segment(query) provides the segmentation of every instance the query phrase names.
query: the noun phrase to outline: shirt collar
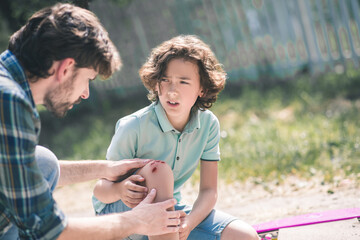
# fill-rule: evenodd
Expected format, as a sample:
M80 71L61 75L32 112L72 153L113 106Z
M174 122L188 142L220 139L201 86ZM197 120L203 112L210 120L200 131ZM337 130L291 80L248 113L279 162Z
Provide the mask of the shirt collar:
M154 103L153 102L154 109L159 122L159 124L163 132L167 132L171 131L179 133L179 131L174 128L169 121L166 115L165 111L159 101L158 101ZM189 121L186 125L183 131L189 133L195 130L200 128L199 110L195 109L194 108L191 112L190 120Z
M19 62L15 56L11 51L7 50L0 55L0 62L3 66L10 74L13 80L15 80L21 87L23 89L30 100L33 107L34 108L35 108L35 104L33 98L27 78L23 69Z

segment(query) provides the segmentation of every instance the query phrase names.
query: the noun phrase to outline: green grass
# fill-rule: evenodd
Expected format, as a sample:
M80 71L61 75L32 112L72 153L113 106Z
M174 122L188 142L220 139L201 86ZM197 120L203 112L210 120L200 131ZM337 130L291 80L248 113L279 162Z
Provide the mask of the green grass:
M310 177L318 172L322 173L326 182L330 182L335 175L350 176L360 180L360 71L349 71L342 75L330 74L319 76L315 79L307 76L300 76L295 80L284 81L277 84L259 85L249 84L245 86L228 85L226 90L221 94L218 101L211 110L218 116L221 126L221 139L220 144L222 160L219 167L220 177L229 182L252 178L258 181L266 181L276 179L280 181L285 175L294 174L303 177ZM91 104L70 113L70 116L63 120L57 120L53 119L43 112L43 126L50 125L42 131L42 140L62 159L104 159L107 149L112 137L116 120L148 104L144 92L141 98L136 97L127 101L116 99L101 101L96 108ZM194 177L196 182L199 178L198 170Z
M220 177L229 181L236 179L244 180L254 176L260 181L267 181L275 178L281 181L282 177L291 174L295 174L305 177L310 177L318 171L322 172L325 181L332 181L334 175L351 175L360 179L360 121L360 100L357 100L354 90L358 85L359 73L349 72L344 75L326 75L310 82L304 77L294 81L260 91L253 87L245 87L238 98L222 97L213 110L219 117L222 133L221 147L222 159L220 166Z

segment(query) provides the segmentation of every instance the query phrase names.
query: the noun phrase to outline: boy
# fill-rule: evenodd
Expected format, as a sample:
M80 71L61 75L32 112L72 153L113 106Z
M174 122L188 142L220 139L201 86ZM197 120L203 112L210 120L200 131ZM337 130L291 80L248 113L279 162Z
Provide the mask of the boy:
M148 98L154 102L149 106L119 120L116 126L116 131L107 152L107 160L114 160L133 158L148 158L162 160L149 163L136 173L125 180L120 182L112 182L104 179L100 180L95 187L93 200L96 213L101 215L113 212L120 212L127 211L136 206L145 196L148 188L154 188L159 191L155 201L160 201L174 196L179 203L174 208L183 210L188 214L182 220L180 232L165 235L148 237L152 239L221 239L258 239L256 232L251 226L227 214L213 210L217 197L217 164L220 159L219 142L219 122L215 115L208 110L216 100L218 93L224 88L226 74L209 47L195 36L178 36L163 43L153 50L148 60L139 71L142 81L149 92ZM197 199L192 207L180 204L181 198L180 189L184 182L189 179L200 162L200 191ZM132 235L129 239L147 239L146 236Z

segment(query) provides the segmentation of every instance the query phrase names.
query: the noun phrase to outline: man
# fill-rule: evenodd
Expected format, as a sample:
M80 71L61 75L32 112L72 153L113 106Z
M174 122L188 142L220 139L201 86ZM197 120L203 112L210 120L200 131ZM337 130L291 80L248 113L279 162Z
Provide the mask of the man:
M132 169L144 166L147 160L109 161L59 161L50 150L37 145L40 129L40 120L35 105L42 104L58 116L62 116L77 103L89 97L89 81L95 79L98 74L104 78L111 76L121 65L120 58L106 31L101 25L95 15L88 11L68 4L58 4L52 7L41 10L33 15L25 26L11 36L8 49L0 55L0 239L90 239L120 239L135 233L147 235L155 235L179 231L180 217L185 215L180 211L166 211L177 202L173 199L159 203L151 204L156 193L153 189L138 207L126 213L88 218L67 218L58 207L52 197L52 192L57 184L63 185L100 178L115 181Z

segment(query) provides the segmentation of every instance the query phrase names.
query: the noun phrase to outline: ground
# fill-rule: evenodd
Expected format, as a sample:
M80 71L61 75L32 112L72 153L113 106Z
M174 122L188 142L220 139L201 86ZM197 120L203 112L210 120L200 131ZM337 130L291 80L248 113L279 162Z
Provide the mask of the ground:
M297 215L335 209L360 207L360 186L353 178L341 177L336 177L332 183L323 183L321 176L315 176L310 179L303 179L292 176L286 178L281 184L273 182L269 183L255 184L253 180L245 182L235 182L231 184L226 184L220 181L219 186L219 194L216 208L229 213L251 224L254 224ZM55 190L54 197L64 212L69 216L94 216L91 200L92 192L95 181L90 181L59 188ZM184 202L191 204L195 200L197 192L197 187L188 182L184 187L182 193Z

